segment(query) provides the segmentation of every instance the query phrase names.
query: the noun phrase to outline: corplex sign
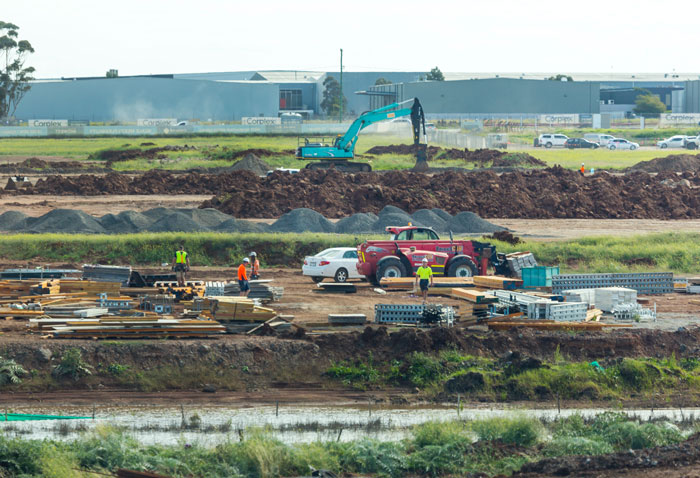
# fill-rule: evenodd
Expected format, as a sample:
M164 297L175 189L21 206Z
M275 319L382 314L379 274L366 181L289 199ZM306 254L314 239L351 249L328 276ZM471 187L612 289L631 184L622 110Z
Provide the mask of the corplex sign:
M579 123L579 114L547 114L545 115L540 115L538 120L542 123L553 124L575 124Z
M68 120L62 120L40 119L36 119L34 120L29 120L27 124L31 127L68 127Z
M281 124L281 118L277 117L241 117L241 125L277 125Z
M178 122L176 118L164 118L160 119L137 119L137 126L176 126Z
M695 125L700 124L700 113L666 113L660 115L660 125L667 125L690 124Z

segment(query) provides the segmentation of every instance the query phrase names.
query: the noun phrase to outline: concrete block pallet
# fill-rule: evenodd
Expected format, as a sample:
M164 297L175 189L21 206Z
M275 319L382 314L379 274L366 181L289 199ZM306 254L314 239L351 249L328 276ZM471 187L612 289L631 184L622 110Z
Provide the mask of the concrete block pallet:
M582 289L592 289L608 287L622 287L636 290L640 294L662 294L674 292L673 274L665 272L657 272L655 273L621 273L599 274L575 274L557 275L552 278L552 289L554 293L560 293L565 290Z

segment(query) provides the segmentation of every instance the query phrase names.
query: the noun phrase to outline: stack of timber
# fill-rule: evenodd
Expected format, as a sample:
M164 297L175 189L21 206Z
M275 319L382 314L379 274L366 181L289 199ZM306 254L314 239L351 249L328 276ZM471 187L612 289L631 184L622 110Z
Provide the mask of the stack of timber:
M158 316L154 317L113 317L78 319L70 318L64 320L56 319L32 319L29 324L32 329L46 333L55 338L134 338L138 339L157 338L206 338L225 333L226 329L216 321L199 319L189 320L183 320L165 316Z
M456 277L433 277L433 284L427 292L431 295L445 295L449 296L453 288L474 287L473 278L469 277L460 278ZM397 278L381 278L380 285L383 289L390 290L399 290L418 291L415 277L401 277Z
M191 306L195 308L195 312L204 317L219 321L225 325L228 332L233 333L247 332L255 328L259 325L277 317L277 313L272 309L256 305L256 300L240 297L218 296L220 297L207 297L191 302L185 303L185 306Z
M464 300L468 303L459 307L460 315L460 320L479 319L485 319L488 315L488 304L497 303L499 298L489 294L471 289L455 288L452 291L451 296L455 298Z
M515 290L523 286L523 281L520 279L509 278L498 276L475 276L473 279L474 286L478 288L509 290Z
M85 292L87 296L98 296L103 293L105 293L112 297L117 297L121 295L121 282L106 282L82 280L60 280L60 293L72 293Z
M23 296L37 295L56 294L60 291L59 280L0 280L0 298L9 299L15 298Z

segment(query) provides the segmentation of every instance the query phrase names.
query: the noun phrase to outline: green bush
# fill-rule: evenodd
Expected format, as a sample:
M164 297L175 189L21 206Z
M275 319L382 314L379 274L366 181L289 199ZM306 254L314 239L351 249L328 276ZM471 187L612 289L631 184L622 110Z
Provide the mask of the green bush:
M421 352L413 352L408 358L408 364L407 379L414 385L421 387L433 384L439 380L443 372L443 368L437 358L428 355Z
M0 386L11 384L16 384L21 383L21 377L27 373L22 366L18 364L12 359L0 357Z
M4 434L0 436L0 476L6 476L10 477L27 475L31 476L40 474L40 460L42 449L42 442L37 440L24 440L17 438L8 438Z
M481 420L472 422L471 428L477 436L479 440L486 440L490 441L497 440L506 443L524 446L531 446L536 443L543 432L543 426L538 420L527 417L500 417Z
M92 375L92 367L83 360L81 350L76 348L70 348L64 352L59 363L54 368L52 372L53 376L60 378L67 377L76 381L85 376Z

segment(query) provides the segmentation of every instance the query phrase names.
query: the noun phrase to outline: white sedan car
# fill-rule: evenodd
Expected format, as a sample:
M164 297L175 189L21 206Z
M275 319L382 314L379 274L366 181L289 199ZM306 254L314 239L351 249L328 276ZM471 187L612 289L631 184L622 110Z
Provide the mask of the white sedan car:
M684 148L686 145L686 141L688 136L681 135L677 135L657 142L657 147L662 149L671 148Z
M635 150L639 148L639 144L637 143L631 142L625 139L619 138L615 138L611 140L607 144L608 149L613 150Z
M335 282L345 282L349 279L362 279L358 272L356 267L358 259L357 252L355 248L340 247L327 249L313 256L307 256L304 260L302 271L303 275L310 276L313 281L317 283L321 282L325 278L333 278Z

